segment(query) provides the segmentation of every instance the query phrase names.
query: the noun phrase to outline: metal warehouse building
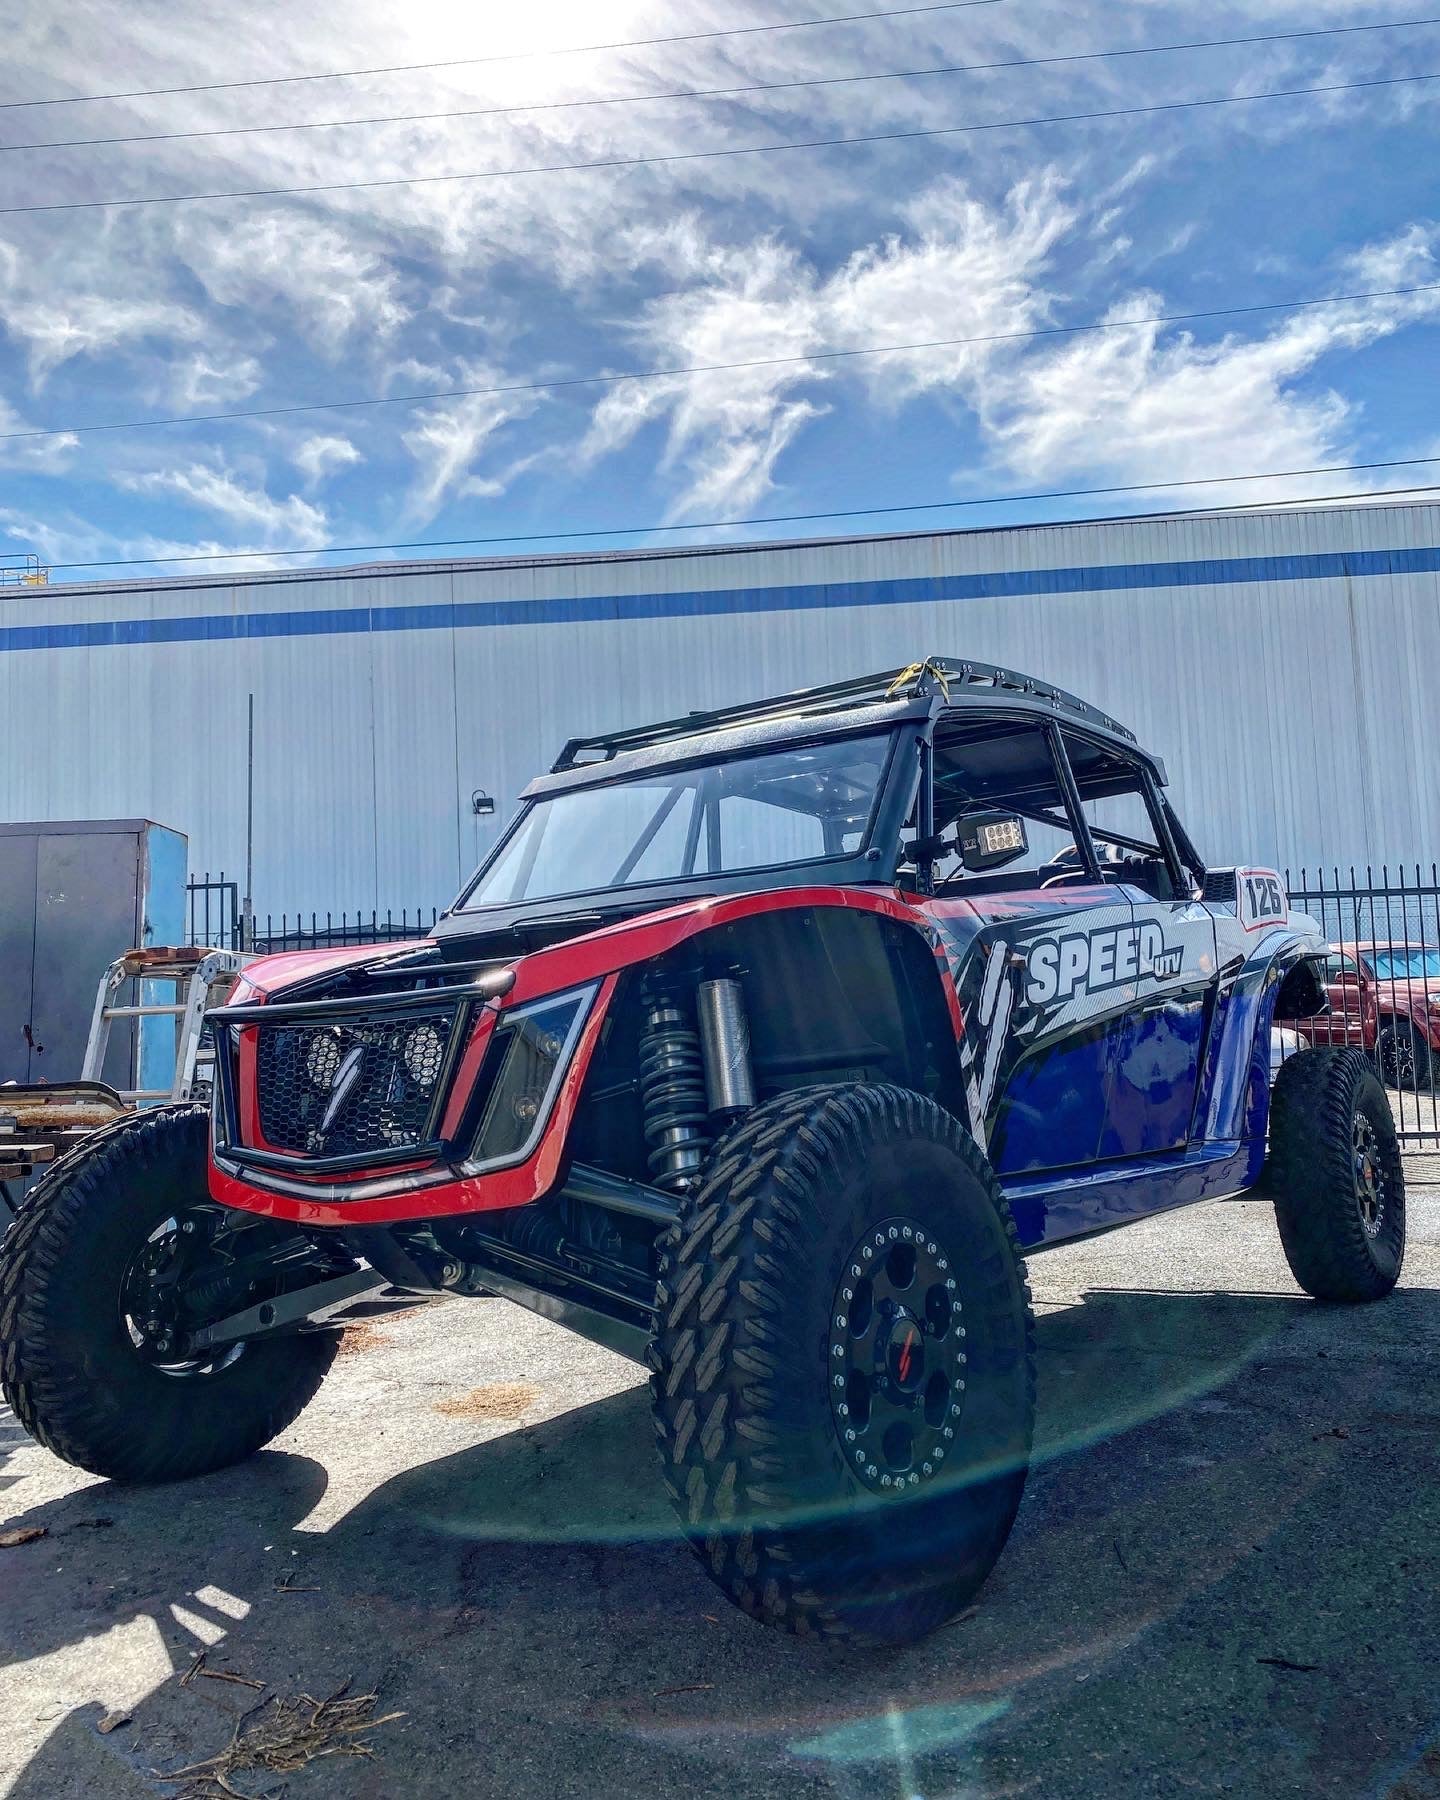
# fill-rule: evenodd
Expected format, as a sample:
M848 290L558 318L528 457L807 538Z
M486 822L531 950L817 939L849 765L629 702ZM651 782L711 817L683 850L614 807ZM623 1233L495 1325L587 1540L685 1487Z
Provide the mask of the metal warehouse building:
M1379 504L770 544L311 569L233 577L33 587L0 602L0 820L147 816L189 834L191 870L241 870L246 837L246 695L255 694L255 902L260 911L442 906L500 828L528 777L550 763L564 738L905 663L928 652L998 661L1062 684L1124 720L1168 761L1176 804L1206 859L1302 864L1428 860L1440 852L1440 505ZM495 818L474 818L473 790L495 796Z

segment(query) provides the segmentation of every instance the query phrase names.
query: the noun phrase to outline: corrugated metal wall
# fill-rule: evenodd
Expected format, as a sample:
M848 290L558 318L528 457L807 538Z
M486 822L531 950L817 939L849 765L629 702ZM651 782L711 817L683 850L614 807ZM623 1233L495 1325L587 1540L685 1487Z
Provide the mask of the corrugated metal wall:
M244 854L246 693L256 694L256 906L264 910L444 904L497 830L523 784L571 734L706 707L905 662L928 651L1000 661L1062 683L1123 719L1167 759L1177 806L1210 861L1375 862L1440 855L1440 507L1388 505L936 534L720 550L375 567L218 580L53 587L0 601L0 819L147 815L188 833L193 868L241 872ZM497 819L476 824L468 800L476 786L496 796Z

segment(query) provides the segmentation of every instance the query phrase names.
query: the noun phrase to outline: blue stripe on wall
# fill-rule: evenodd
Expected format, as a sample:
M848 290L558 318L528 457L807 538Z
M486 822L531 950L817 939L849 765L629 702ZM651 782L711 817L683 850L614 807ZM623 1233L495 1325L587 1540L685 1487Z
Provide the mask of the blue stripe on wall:
M708 616L1018 597L1440 573L1440 547L1042 569L901 579L648 594L427 604L0 626L0 652L460 628L465 629Z

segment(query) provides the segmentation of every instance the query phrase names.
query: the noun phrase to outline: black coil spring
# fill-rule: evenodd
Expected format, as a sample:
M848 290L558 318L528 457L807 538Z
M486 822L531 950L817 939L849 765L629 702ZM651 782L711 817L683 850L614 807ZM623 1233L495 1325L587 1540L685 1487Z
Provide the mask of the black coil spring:
M639 1045L639 1077L643 1114L643 1133L649 1149L648 1167L659 1185L687 1188L697 1175L710 1144L709 1115L700 1038L672 987L649 981L642 993L647 1011Z

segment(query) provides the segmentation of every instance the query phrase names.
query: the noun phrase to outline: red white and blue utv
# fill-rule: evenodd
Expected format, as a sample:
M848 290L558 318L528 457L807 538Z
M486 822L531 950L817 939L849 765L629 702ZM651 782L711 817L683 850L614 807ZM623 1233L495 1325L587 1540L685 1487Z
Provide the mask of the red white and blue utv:
M1297 1282L1325 1300L1371 1301L1394 1287L1404 1254L1404 1181L1387 1097L1358 1051L1306 1048L1269 1080L1271 1023L1322 1011L1325 942L1269 869L1206 869L1166 797L1164 766L1113 719L1045 683L990 666L934 659L906 670L570 744L427 943L259 959L214 1022L218 1071L213 1110L155 1109L96 1135L37 1184L0 1250L0 1352L5 1398L39 1441L91 1472L136 1482L192 1476L244 1458L289 1425L321 1384L346 1318L439 1295L502 1295L649 1364L663 1479L712 1578L754 1617L798 1631L890 1641L933 1629L976 1592L1006 1541L1026 1477L1036 1380L1025 1254L1191 1202L1267 1186Z

